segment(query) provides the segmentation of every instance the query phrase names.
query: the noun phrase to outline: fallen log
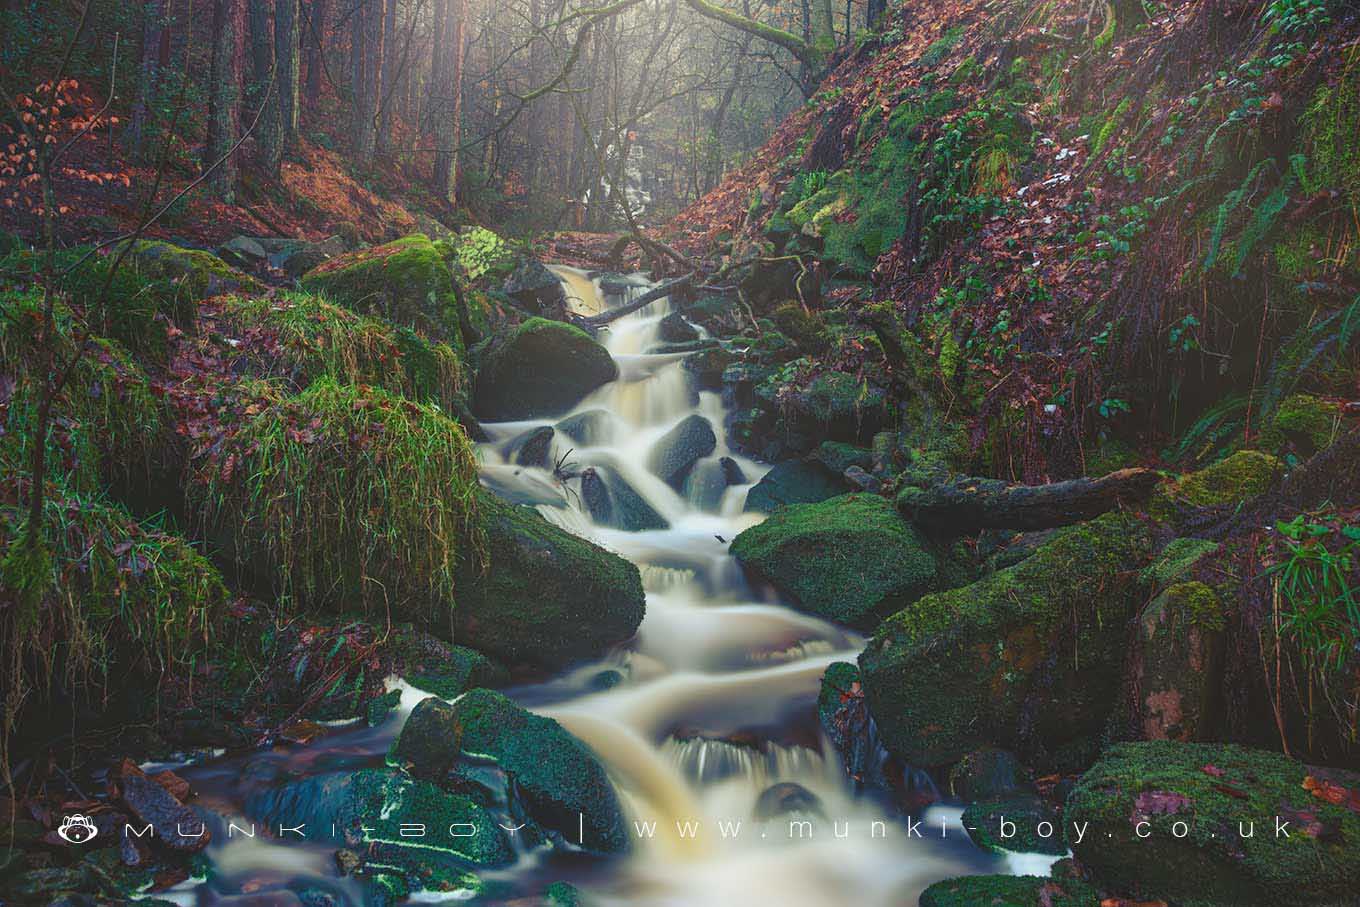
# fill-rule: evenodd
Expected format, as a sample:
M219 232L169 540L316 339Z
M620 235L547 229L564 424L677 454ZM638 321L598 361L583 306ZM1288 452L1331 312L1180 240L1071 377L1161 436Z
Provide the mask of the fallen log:
M1058 527L1094 518L1121 505L1140 502L1149 496L1161 478L1155 470L1135 468L1119 470L1099 478L1083 478L1036 486L1015 485L994 479L965 478L923 489L907 488L896 498L899 511L925 531L940 534L963 535L986 529L1038 530Z
M592 316L573 317L571 322L588 329L598 328L643 308L649 304L669 295L676 289L690 285L696 276L696 272L692 272L684 276L659 285L626 304Z

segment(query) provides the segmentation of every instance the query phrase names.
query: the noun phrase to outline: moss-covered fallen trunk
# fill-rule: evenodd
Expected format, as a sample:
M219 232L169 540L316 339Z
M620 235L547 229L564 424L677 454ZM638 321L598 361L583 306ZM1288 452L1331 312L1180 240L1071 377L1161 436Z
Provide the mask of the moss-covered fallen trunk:
M1027 559L971 585L928 595L884 621L859 660L869 706L889 749L913 766L943 766L982 746L991 745L1017 750L1028 764L1049 768L1074 768L1093 758L1117 695L1128 634L1128 621L1140 597L1136 571L1151 554L1150 532L1138 519L1111 513L1092 522L1062 530Z

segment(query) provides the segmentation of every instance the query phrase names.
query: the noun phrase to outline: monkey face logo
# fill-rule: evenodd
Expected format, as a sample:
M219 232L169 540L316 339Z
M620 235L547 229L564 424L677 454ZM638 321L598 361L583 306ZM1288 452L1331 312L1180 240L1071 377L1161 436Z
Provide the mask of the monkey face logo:
M79 844L85 843L97 836L97 829L92 820L88 817L76 814L64 818L56 833L68 843Z

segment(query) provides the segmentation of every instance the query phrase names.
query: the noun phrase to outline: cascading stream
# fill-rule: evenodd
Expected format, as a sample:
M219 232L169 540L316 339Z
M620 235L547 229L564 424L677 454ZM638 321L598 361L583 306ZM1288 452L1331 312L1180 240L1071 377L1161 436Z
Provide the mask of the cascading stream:
M583 886L607 904L737 904L746 901L807 905L844 904L851 893L864 906L914 903L918 891L942 877L976 871L990 861L968 846L956 810L938 809L926 815L921 838L909 837L884 806L851 796L837 757L826 749L815 724L814 705L823 671L834 660L854 660L863 644L854 634L755 595L726 547L734 536L763 517L743 512L746 493L766 468L731 451L724 435L724 409L719 394L693 391L682 364L684 354L651 352L671 303L665 298L610 324L599 338L619 365L620 377L555 419L485 425L491 440L482 447L484 477L536 504L545 517L634 561L643 573L648 613L630 649L547 684L515 692L520 701L559 721L603 758L622 793L638 843L635 855L605 877L582 880ZM609 468L669 524L668 528L629 532L596 523L582 497L579 478L562 482L547 468L512 465L503 455L523 433L587 413L608 427L602 440L583 445L555 432L550 462ZM695 464L683 495L650 472L645 465L666 433L696 414L707 420L717 438L715 451ZM623 296L609 298L581 271L557 267L574 309L588 315L628 302ZM817 800L805 811L761 821L756 804L772 784L797 783ZM736 464L745 480L715 496L701 490L724 472L723 457ZM624 679L603 692L593 683L604 670L618 671Z

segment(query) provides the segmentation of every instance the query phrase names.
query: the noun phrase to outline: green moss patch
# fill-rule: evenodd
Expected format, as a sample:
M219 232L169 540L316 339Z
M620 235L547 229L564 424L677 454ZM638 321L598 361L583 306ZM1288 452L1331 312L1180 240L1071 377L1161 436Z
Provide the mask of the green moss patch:
M606 350L579 327L535 316L494 340L483 352L473 394L473 409L480 417L502 421L561 415L591 391L618 377L618 368Z
M462 341L459 328L462 320L451 274L440 248L423 234L414 234L384 245L360 250L330 259L302 277L300 287L360 313L376 315L398 325L413 328L437 337L446 338L460 353Z
M222 307L220 319L236 336L238 358L248 363L250 372L264 378L283 378L300 390L321 376L329 376L342 383L372 385L420 402L432 402L451 412L463 387L463 367L457 352L448 344L429 341L409 328L396 327L374 318L363 316L309 294L293 293L276 297L232 298Z
M1346 903L1360 887L1360 812L1355 807L1360 775L1313 768L1279 754L1232 745L1159 742L1121 744L1108 750L1080 781L1066 802L1067 823L1091 823L1082 843L1071 842L1076 857L1103 884L1136 897L1165 899L1175 903L1227 905L1329 905ZM1330 790L1339 790L1339 804L1328 798ZM1276 821L1284 822L1286 834L1277 834Z
M936 576L937 561L918 532L896 512L890 501L877 495L851 494L814 504L791 505L777 509L769 519L739 534L729 549L747 571L774 585L790 598L796 608L836 622L869 630L887 615L906 606L930 588Z

